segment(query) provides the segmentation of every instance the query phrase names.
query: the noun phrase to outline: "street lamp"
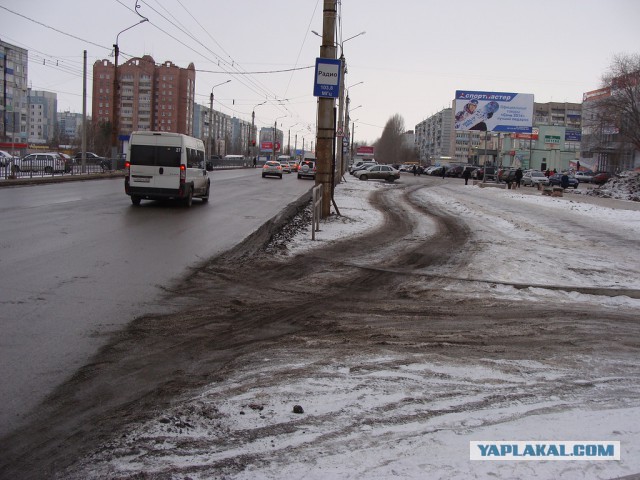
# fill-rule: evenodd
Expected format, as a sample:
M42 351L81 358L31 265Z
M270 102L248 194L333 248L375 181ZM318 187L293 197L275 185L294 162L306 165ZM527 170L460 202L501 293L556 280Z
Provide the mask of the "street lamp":
M255 109L259 106L263 105L268 102L265 99L265 101L254 106L252 112L251 136L249 142L251 144L253 140L254 142L256 137L255 133L255 129L254 125L255 121ZM248 145L247 154L250 155L249 151L249 147ZM255 158L255 149L253 149L253 155Z
M214 98L213 89L219 86L230 82L232 80L228 80L220 83L213 86L211 91L210 98L209 124L209 133L208 152L207 154L209 162L211 160L212 136L212 130L213 125L212 122L213 102Z
M352 39L365 34L366 32L367 31L363 31L359 33L342 41L340 44L341 51L341 55L342 57L343 48L343 44L348 41Z
M284 116L277 117L274 122L273 140L272 144L273 150L273 156L271 160L275 160L276 156L276 151L277 131L277 121L278 119L287 117L289 115L282 115Z
M135 12L141 19L138 23L126 28L118 33L116 37L116 41L114 45L114 69L112 114L113 112L112 133L111 143L112 145L112 160L111 165L112 169L116 169L117 159L118 139L120 98L119 93L118 70L119 44L119 35L136 26L148 21L149 20L137 11L141 7L136 0Z

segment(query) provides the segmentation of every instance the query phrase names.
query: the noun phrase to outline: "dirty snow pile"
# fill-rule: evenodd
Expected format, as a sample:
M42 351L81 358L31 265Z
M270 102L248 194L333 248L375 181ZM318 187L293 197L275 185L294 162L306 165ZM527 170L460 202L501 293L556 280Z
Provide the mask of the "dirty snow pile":
M640 202L640 172L632 171L627 171L612 177L604 184L587 192L587 195L609 198Z

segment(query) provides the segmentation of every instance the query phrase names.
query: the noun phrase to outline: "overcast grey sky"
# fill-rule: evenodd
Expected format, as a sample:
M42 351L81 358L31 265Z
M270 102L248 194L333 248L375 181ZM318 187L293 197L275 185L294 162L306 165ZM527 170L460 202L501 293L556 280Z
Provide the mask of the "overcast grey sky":
M450 104L457 89L534 94L536 102L558 101L581 102L583 93L600 87L600 78L615 54L640 51L640 0L538 0L534 2L510 0L458 1L432 0L342 0L339 5L341 39L367 32L342 44L348 67L347 86L353 85L351 99L352 117L356 122L355 141L376 141L389 117L400 113L407 129ZM322 32L322 0L139 0L139 12L150 20L118 35L122 61L134 56L151 55L158 63L169 60L183 68L193 61L196 68L196 101L207 106L212 87L231 78L230 83L214 88L215 108L250 121L253 107L267 99L267 104L255 108L257 126L272 126L276 118L279 127L314 141L317 100L313 96L313 67L322 41L310 31ZM29 82L32 89L58 92L58 109L82 112L82 53L87 50L90 75L93 61L109 57L119 32L139 22L132 0L0 0L0 39L29 49Z

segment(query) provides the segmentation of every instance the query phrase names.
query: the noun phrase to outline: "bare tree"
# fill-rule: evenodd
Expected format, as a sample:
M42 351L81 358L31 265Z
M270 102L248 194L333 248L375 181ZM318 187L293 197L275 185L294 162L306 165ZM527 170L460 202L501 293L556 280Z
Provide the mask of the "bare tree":
M402 135L405 131L405 127L404 120L401 115L396 114L388 120L383 130L381 137L375 144L375 156L378 161L384 163L399 163L402 161L403 139Z
M640 150L640 54L632 54L626 55L622 54L614 57L609 69L602 77L603 88L611 88L611 95L599 101L599 113L603 124L609 125L615 128L620 136L619 141L632 143L636 150Z

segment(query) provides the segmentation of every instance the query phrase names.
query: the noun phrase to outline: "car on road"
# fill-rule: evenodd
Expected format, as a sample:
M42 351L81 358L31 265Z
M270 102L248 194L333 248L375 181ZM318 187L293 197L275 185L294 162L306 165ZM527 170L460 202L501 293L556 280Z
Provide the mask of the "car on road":
M66 167L64 158L56 152L50 152L46 153L35 153L27 155L21 160L18 169L22 172L43 172L48 174L65 172Z
M361 180L378 179L382 179L388 182L393 182L400 178L400 172L394 168L388 165L374 165L362 170L358 170L353 173L355 177Z
M86 152L86 164L93 164L100 165L106 158L98 155L92 152ZM79 152L74 155L74 159L77 164L81 164L82 160L82 152Z
M297 173L297 178L299 179L306 178L310 178L315 179L316 175L316 162L312 160L303 160L299 165Z
M285 173L290 173L292 172L292 168L290 162L288 161L281 161L282 172Z
M268 176L274 176L278 177L282 179L283 170L280 162L271 160L264 163L262 171L262 178L266 178Z
M125 193L129 196L134 207L140 205L142 199L157 200L178 200L186 207L191 207L194 197L199 198L205 203L209 202L211 183L205 168L205 149L203 140L181 134L170 132L136 131L131 133L125 178Z
M611 178L611 174L610 174L606 172L601 172L596 174L595 174L592 179L592 183L599 185L601 185L605 183Z
M549 179L549 184L553 186L562 186L562 178L565 174L561 173L557 173L550 176ZM572 175L566 174L568 178L568 187L573 187L571 188L577 189L579 185L578 180Z
M522 183L523 186L527 186L548 185L550 180L545 176L543 172L534 170L530 170L523 174Z
M582 182L587 183L591 183L594 175L593 172L581 171L580 172L576 172L574 175L577 180L582 183Z

